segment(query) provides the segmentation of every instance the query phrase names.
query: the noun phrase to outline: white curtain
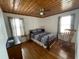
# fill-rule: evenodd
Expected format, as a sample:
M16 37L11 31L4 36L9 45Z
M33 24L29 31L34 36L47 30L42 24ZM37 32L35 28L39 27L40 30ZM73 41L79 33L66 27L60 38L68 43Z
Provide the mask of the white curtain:
M23 20L19 18L12 18L10 19L11 25L13 36L20 36L24 35L24 31L23 24Z

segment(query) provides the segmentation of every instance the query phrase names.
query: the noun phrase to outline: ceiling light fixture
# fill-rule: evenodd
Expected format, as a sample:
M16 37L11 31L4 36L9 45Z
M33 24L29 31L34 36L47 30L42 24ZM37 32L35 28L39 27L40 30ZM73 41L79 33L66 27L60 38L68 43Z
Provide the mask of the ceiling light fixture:
M44 16L44 12L40 12L41 17L43 14Z
M41 8L40 10L40 14L41 16L44 15L44 8Z

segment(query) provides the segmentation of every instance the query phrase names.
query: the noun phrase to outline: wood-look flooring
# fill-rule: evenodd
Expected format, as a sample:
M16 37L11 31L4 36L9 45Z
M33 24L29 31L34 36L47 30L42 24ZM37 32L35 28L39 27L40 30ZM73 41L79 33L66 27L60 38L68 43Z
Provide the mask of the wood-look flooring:
M51 48L50 50L45 49L37 44L31 41L26 42L21 45L22 51L22 55L23 59L75 59L75 49L69 46L64 46L66 47L62 46L61 40L60 40L54 44ZM62 40L62 42L63 42L63 41Z

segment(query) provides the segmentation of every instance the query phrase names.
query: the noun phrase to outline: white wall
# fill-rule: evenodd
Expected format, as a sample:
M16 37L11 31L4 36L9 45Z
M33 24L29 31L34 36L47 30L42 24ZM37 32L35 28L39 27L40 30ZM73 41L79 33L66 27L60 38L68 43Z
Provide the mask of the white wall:
M45 28L47 31L56 33L57 31L58 18L61 16L67 16L65 15L75 14L75 20L74 18L75 22L75 29L77 29L78 22L79 18L79 9L78 9L71 11L59 14L53 16L47 17L41 20L43 21L41 22L43 26L44 24ZM73 38L72 42L75 42L76 36L76 32Z
M23 18L24 22L23 21L24 24L24 28L27 35L29 32L29 30L37 28L41 27L40 26L40 19L42 18L39 18L28 16L19 15L7 13L4 13L4 16L7 17L14 17L19 18Z
M78 23L77 29L77 33L76 37L77 37L76 39L75 50L76 48L75 53L75 59L79 59L79 20L77 21ZM79 15L78 13L77 18Z
M11 32L9 24L8 17L4 14L3 14L5 22L7 33L9 38L10 36L11 38L12 33L11 35Z
M30 30L35 28L44 27L46 31L54 33L57 33L57 30L58 26L57 28L58 22L58 18L61 16L70 15L71 14L75 14L75 29L77 29L78 22L79 18L79 9L78 9L71 11L59 14L52 16L44 18L39 18L28 16L18 15L14 14L4 13L6 16L13 17L23 18L24 20L25 31L27 35L29 33L29 29ZM75 42L76 36L76 32L73 38L72 42Z
M5 24L3 16L3 13L1 9L0 10L0 59L8 59L6 48L6 42L8 38L7 35Z
M76 52L75 57L76 55L75 59L79 59L79 23L78 26L77 34L76 38L77 36L76 45L76 49L75 54Z
M54 16L51 17L43 18L40 23L41 23L41 26L44 26L45 30L49 32L56 33L57 33L57 21L58 23L57 17L52 17Z
M57 28L58 18L61 16L70 15L71 14L75 14L75 29L77 29L79 21L79 9L77 9L72 11L71 11L59 14L52 16L44 18L39 18L28 16L18 15L14 14L4 13L5 17L3 18L7 19L7 16L12 17L23 18L24 20L24 26L26 34L30 33L29 32L29 30L41 27L44 27L46 31L50 32L57 33ZM76 32L73 38L72 42L75 42L77 34L77 32ZM1 19L0 21L1 23ZM1 50L0 52L1 54ZM0 12L0 14L1 14L1 13ZM0 31L1 31L1 30L0 29ZM1 36L1 35L0 34L0 36ZM1 44L1 43L0 42L0 44ZM1 59L2 59L2 58L1 57Z
M29 30L37 28L40 28L40 18L39 18L27 17L29 18L25 18L24 20L26 32L27 35L29 32Z

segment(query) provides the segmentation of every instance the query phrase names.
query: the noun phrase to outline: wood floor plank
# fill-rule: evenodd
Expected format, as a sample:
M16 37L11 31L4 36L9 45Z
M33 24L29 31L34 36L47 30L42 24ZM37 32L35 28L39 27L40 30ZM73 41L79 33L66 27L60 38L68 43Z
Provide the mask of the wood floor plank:
M75 59L75 50L69 47L65 47L67 48L60 46L62 45L58 43L60 42L56 42L49 51L46 49L45 49L37 44L31 41L29 41L24 43L23 43L21 47L22 49L22 53L23 59Z

